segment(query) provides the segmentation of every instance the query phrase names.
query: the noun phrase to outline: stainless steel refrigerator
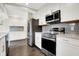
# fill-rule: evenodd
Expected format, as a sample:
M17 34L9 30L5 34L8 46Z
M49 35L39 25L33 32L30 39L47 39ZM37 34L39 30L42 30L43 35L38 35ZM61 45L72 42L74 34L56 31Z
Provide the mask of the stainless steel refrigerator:
M39 20L37 19L32 19L28 21L28 43L27 41L28 45L33 46L35 45L35 32L41 32L42 30L42 26L37 25L39 24Z

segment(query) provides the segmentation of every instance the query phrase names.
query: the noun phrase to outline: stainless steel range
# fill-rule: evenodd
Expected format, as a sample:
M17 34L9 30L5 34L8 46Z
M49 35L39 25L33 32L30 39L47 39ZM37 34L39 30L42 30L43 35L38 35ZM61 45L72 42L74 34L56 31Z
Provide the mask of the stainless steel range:
M42 50L44 54L45 52L45 54L50 56L51 55L56 55L56 34L47 33L43 33L42 36Z
M56 35L60 33L61 32L65 33L65 28L63 27L57 28L59 27L54 27L56 28L51 28L48 32L44 32L42 35L42 51L47 55L56 55Z

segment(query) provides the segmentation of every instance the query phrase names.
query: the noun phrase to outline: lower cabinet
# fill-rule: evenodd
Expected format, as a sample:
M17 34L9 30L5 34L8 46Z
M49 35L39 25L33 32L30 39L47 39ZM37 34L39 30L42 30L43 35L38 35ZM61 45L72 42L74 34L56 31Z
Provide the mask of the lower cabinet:
M72 45L69 43L64 42L62 51L62 55L65 56L79 56L79 47Z
M56 43L56 56L62 56L63 42L62 37L57 36Z
M39 48L41 49L41 41L42 33L40 32L35 32L35 45Z
M57 44L56 55L59 56L79 56L79 40L77 39L68 38L64 37L57 37Z
M5 36L1 38L0 39L0 56L6 56L6 47Z

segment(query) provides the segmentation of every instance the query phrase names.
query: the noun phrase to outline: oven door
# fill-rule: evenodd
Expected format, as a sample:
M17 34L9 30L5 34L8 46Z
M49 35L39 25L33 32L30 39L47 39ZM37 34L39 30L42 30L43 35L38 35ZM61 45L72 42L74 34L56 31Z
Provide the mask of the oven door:
M45 39L47 38L42 38L42 51L47 55L56 55L56 42L51 40Z

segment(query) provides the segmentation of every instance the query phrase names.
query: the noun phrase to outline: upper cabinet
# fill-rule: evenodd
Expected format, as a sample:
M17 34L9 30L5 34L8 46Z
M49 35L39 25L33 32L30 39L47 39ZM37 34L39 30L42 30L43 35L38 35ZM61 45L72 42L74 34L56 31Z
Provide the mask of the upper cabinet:
M55 3L51 8L53 9L51 11L52 13L60 9L60 4L59 3Z
M61 22L69 21L78 20L79 18L79 4L75 3L62 3L64 4L60 4L61 16Z

